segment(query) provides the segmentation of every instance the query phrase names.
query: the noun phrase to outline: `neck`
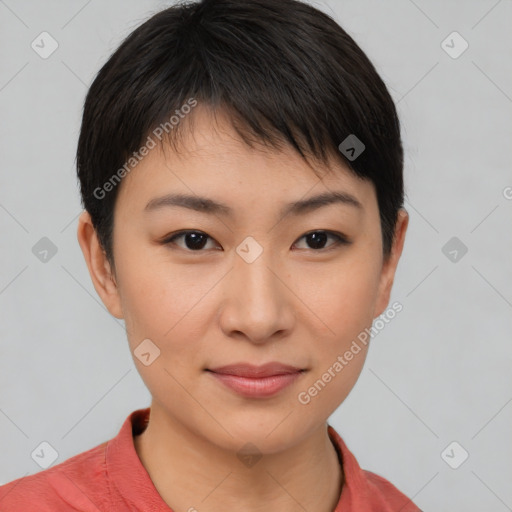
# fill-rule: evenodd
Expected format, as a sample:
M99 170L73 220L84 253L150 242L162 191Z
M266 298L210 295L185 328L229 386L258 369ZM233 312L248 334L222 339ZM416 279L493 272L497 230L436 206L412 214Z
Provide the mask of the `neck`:
M152 406L149 424L143 433L134 438L135 448L142 463L163 500L172 510L211 512L235 508L250 512L263 511L295 512L307 510L318 512L332 512L338 503L343 483L343 474L337 452L329 437L326 423L292 447L279 452L242 460L232 451L223 449L170 418L162 411Z

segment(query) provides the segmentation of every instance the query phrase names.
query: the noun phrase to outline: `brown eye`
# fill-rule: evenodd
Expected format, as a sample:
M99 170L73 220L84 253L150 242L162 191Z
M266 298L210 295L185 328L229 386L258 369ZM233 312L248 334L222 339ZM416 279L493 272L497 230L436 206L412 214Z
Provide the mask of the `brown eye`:
M214 240L206 234L200 231L182 231L175 234L171 237L163 241L163 244L174 244L189 251L196 252L200 251L206 247L208 239ZM178 239L183 239L184 243L184 246L176 243Z
M313 250L317 252L331 250L343 245L347 245L351 243L346 236L341 233L332 232L324 230L317 230L305 234L299 240L304 239L308 246L302 248ZM162 243L165 245L176 245L181 248L190 252L200 252L204 249L207 250L215 247L207 247L209 240L213 241L215 240L205 233L200 231L188 230L181 231L165 239ZM333 242L328 244L330 238ZM181 239L181 243L176 242Z
M316 251L329 250L337 247L341 245L347 245L350 243L346 237L342 234L323 230L318 230L307 233L302 236L300 240L304 238L309 246L305 249L312 249ZM325 246L329 238L333 239L334 243L331 244L326 247Z

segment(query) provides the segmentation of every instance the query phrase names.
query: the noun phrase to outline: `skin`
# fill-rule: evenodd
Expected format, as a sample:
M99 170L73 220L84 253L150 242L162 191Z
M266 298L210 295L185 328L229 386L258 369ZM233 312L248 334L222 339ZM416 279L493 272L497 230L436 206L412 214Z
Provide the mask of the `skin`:
M326 171L320 180L298 153L288 146L278 151L261 146L251 149L240 140L225 117L219 113L215 123L207 111L198 106L194 112L194 129L185 136L180 152L155 148L123 179L114 213L114 247L115 273L109 266L86 210L80 216L77 236L96 290L113 317L124 318L131 352L147 337L160 349L160 356L147 367L134 357L135 364L152 396L150 423L144 432L134 438L135 448L161 497L174 510L210 512L228 510L295 512L301 510L332 511L338 503L343 482L343 472L327 432L327 420L352 389L362 369L367 351L365 347L305 406L296 399L326 372L373 320L386 310L408 223L408 212L400 210L391 257L384 261L376 192L371 182L356 178L342 163L332 160L329 167L313 164ZM267 398L244 398L217 381L206 369L242 361L257 364L275 361L308 369L301 377L278 394ZM227 204L235 211L232 218L172 206L145 214L144 208L150 199L172 192L205 196ZM329 191L348 191L363 204L362 210L338 202L297 216L278 214L285 204ZM161 242L170 235L186 228L208 234L203 248L194 250L193 240L184 236L166 245ZM264 251L250 264L235 251L248 235L254 238ZM352 243L338 246L330 235L319 247L305 233L323 230L343 233ZM263 457L252 467L245 466L235 455L248 442L254 444Z

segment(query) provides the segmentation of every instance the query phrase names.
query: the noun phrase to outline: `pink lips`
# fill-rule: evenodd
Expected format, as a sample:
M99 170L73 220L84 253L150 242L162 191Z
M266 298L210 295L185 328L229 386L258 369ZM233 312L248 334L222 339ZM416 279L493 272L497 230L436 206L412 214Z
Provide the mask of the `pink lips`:
M225 385L243 396L254 398L260 398L272 396L287 387L303 374L305 370L296 367L275 362L271 362L261 366L256 366L244 363L240 363L216 368L208 370L213 376Z

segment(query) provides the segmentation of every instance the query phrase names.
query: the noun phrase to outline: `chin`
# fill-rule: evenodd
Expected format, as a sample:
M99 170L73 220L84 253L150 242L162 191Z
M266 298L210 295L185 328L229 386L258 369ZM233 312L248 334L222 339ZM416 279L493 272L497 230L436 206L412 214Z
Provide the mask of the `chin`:
M282 411L279 415L269 414L266 418L262 419L260 414L257 419L253 418L239 418L236 422L230 423L226 423L224 426L232 436L223 431L223 444L226 443L225 447L238 452L240 448L250 444L255 446L260 453L267 454L277 453L291 447L302 439L309 431L308 425L304 423L295 421L291 422L285 419L289 414L290 420L294 413L285 412L283 415Z

